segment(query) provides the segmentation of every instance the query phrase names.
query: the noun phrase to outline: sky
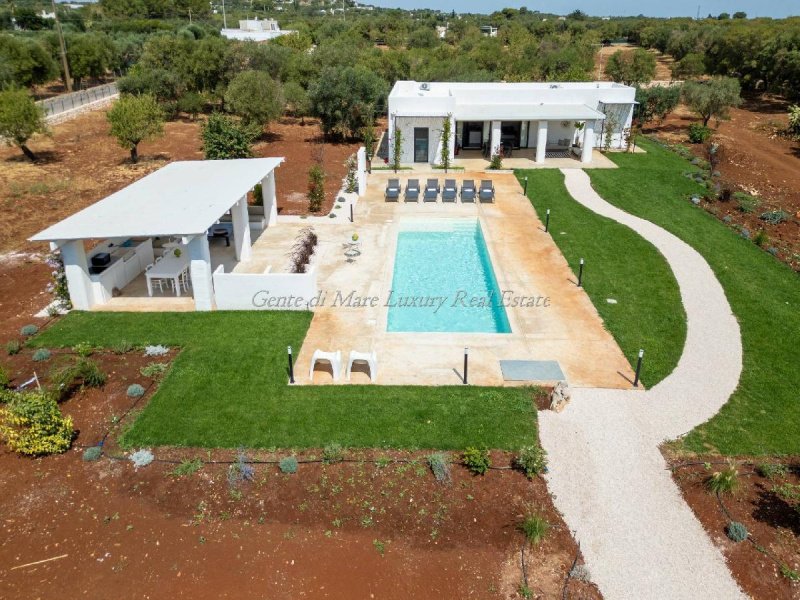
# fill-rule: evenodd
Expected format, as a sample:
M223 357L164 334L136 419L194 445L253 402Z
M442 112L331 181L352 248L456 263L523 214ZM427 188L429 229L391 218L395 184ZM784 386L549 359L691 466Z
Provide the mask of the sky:
M800 15L800 0L616 0L503 0L499 1L485 0L361 0L366 4L385 7L414 8L430 8L445 11L455 10L459 12L490 13L505 7L518 8L525 5L530 10L535 10L557 14L567 14L574 10L579 9L593 16L622 16L643 14L647 16L663 17L678 16L696 16L699 5L701 16L716 15L722 12L732 13L743 10L751 17L769 17L780 18L792 15Z

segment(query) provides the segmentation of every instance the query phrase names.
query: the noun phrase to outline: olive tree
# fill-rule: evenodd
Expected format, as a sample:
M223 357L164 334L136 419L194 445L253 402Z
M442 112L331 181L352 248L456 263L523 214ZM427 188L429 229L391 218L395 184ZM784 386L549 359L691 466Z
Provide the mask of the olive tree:
M282 88L280 84L272 79L264 72L249 70L237 74L230 83L224 96L226 107L229 112L241 117L246 124L266 127L272 121L280 117L283 113L285 102Z
M21 149L25 156L31 160L36 160L35 154L28 148L27 143L32 136L46 131L44 113L41 107L35 103L29 93L21 89L9 89L0 92L0 138L4 138L9 145L15 145Z
M656 67L656 60L653 54L643 49L637 49L632 52L625 53L619 50L610 56L606 68L606 72L613 80L629 85L635 85L651 81L655 75Z
M317 80L308 88L314 114L319 117L324 135L355 136L364 126L369 117L385 100L388 91L386 83L380 77L364 67L346 67L330 67L325 69Z
M691 81L684 83L682 93L683 99L687 106L703 120L703 126L707 127L712 117L718 121L729 118L729 108L741 105L740 89L740 82L736 78L718 77L705 82Z
M111 126L111 135L117 139L120 146L129 149L132 163L138 162L138 143L163 135L164 125L164 114L156 99L147 94L137 96L126 95L121 97L107 113L107 118Z
M201 135L204 155L207 160L247 158L252 156L251 144L260 132L220 113L212 113L202 128Z

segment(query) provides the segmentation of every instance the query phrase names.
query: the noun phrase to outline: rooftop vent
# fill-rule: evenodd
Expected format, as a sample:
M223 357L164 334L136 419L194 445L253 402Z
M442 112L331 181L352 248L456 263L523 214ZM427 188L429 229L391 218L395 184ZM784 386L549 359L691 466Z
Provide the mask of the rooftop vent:
M430 89L430 84L428 83L421 83L420 86L420 90L425 91L429 91Z

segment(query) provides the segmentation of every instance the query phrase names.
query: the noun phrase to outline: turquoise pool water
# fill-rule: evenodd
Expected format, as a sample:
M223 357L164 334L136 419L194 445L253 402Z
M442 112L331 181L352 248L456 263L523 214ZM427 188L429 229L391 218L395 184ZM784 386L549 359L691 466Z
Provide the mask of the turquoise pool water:
M505 310L481 228L477 219L456 219L430 222L410 222L402 225L398 237L391 293L387 301L389 305L387 330L391 332L443 332L510 333L511 329Z

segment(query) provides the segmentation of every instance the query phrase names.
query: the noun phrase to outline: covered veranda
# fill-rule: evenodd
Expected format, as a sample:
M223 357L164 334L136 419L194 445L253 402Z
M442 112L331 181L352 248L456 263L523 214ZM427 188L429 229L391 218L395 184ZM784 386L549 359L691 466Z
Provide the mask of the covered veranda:
M265 228L277 222L275 170L283 161L283 157L250 159L174 162L36 234L29 240L46 242L61 252L70 296L74 307L80 310L122 309L147 310L209 310L214 309L213 270L223 264L227 270L250 258L253 239ZM257 185L261 185L260 206L248 206L248 196Z
M525 159L541 165L548 159L554 158L578 160L584 164L593 162L596 140L596 132L605 118L603 113L586 105L578 104L495 104L491 106L465 103L461 105L453 124L456 135L455 161L484 158L488 160L492 155L499 154L506 158Z

